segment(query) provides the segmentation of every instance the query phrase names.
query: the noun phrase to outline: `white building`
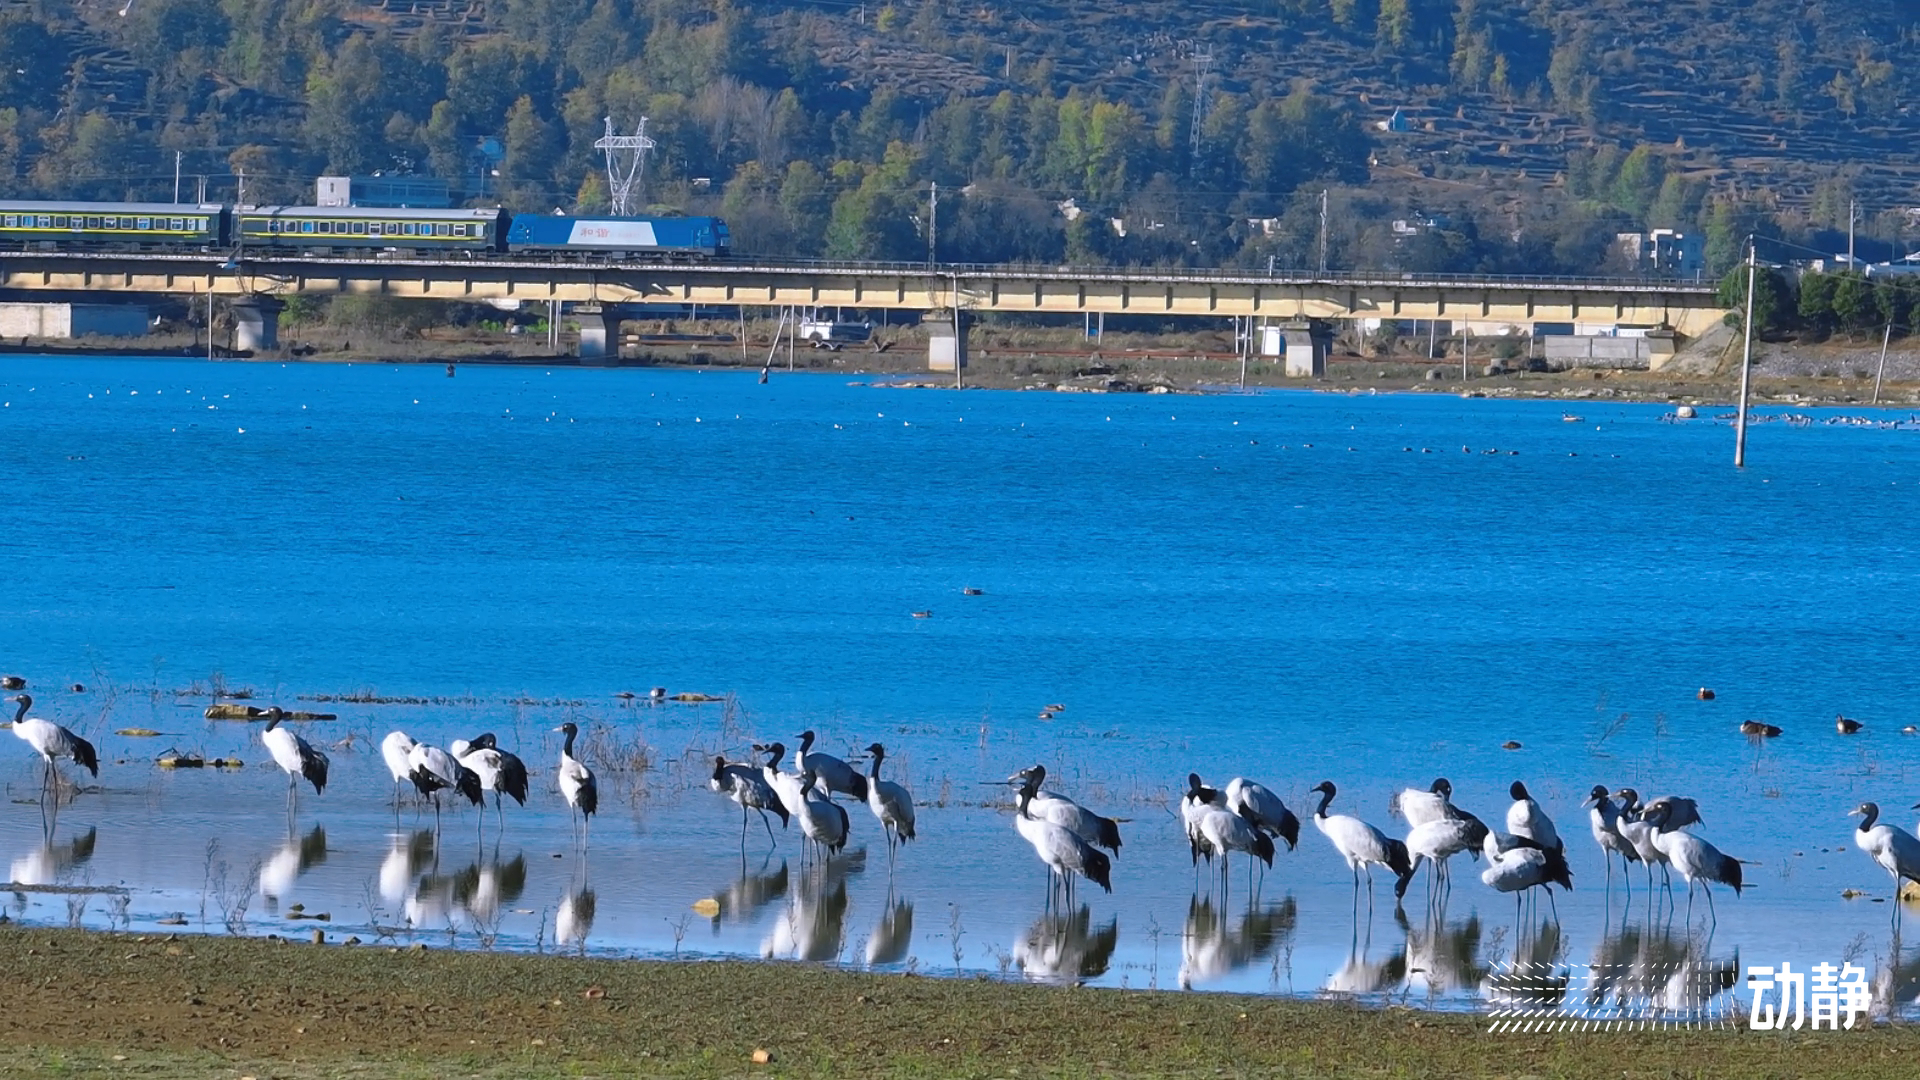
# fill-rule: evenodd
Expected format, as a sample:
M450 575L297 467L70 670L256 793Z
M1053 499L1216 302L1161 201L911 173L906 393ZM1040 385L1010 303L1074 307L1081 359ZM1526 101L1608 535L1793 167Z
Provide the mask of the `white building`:
M1659 229L1646 233L1616 233L1616 246L1634 275L1698 281L1704 274L1705 268L1703 240L1700 236L1680 233L1670 229Z

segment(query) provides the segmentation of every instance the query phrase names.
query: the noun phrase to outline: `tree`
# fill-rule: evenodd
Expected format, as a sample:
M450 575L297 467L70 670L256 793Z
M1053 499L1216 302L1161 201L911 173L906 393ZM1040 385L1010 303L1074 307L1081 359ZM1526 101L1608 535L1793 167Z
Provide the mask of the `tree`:
M1857 271L1847 271L1833 276L1832 310L1835 321L1851 335L1881 325L1881 316L1873 284Z
M0 99L8 108L48 110L57 107L65 77L66 47L41 23L10 16L0 19Z
M1811 271L1800 275L1796 312L1800 323L1810 332L1820 338L1824 338L1832 333L1837 320L1834 305L1836 286L1836 276ZM1743 274L1745 270L1736 270L1735 274Z
M1785 327L1794 307L1793 289L1775 269L1762 267L1757 271L1754 298L1754 328L1762 335L1777 333ZM1722 280L1717 295L1718 303L1729 311L1725 321L1738 330L1744 323L1748 269L1743 266L1729 271Z
M1408 0L1380 0L1379 10L1376 26L1376 48L1398 50L1404 48L1412 34L1414 22Z
M530 97L523 96L516 101L507 117L504 142L505 153L499 168L503 187L511 186L521 205L545 205L554 202L552 192L553 170L560 149L553 126L539 114Z

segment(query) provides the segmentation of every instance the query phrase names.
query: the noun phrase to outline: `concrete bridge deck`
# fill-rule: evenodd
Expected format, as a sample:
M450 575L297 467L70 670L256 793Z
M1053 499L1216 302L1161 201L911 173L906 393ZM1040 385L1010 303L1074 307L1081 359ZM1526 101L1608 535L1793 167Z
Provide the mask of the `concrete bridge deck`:
M0 290L281 297L303 293L354 293L455 301L542 301L866 308L987 312L1329 319L1470 320L1480 324L1598 323L1667 328L1691 337L1704 332L1724 316L1712 284L1647 280L1452 276L1384 273L1276 274L1172 268L793 262L744 259L686 265L589 261L539 261L513 257L435 258L257 254L0 252Z

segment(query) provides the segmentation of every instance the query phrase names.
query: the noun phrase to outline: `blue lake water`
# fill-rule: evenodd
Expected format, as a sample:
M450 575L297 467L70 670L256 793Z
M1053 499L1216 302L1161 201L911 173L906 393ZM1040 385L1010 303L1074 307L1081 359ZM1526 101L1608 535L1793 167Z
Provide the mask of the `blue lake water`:
M29 677L37 713L97 739L102 780L47 820L28 748L0 738L0 847L18 883L125 886L125 908L97 893L74 918L149 927L174 912L219 929L215 867L233 883L262 867L247 932L305 930L289 906L331 913L333 934L401 927L468 945L779 957L1259 992L1357 992L1461 1007L1487 997L1486 968L1517 958L1579 966L1616 954L1721 963L1859 961L1908 999L1917 957L1889 935L1888 878L1852 847L1848 809L1874 798L1903 826L1920 794L1916 663L1920 431L1760 423L1737 472L1725 424L1665 421L1663 406L1478 400L1432 395L1102 396L886 389L832 377L523 367L241 364L0 357L0 466L11 526L0 533L0 669ZM1523 778L1568 835L1576 885L1553 932L1517 934L1512 906L1462 860L1437 930L1412 891L1402 927L1385 880L1356 918L1348 870L1310 825L1249 903L1243 874L1224 898L1192 870L1171 802L1187 771L1262 779L1307 818L1313 784L1335 779L1341 809L1402 834L1389 793L1448 775L1461 805L1496 819ZM922 804L920 833L891 874L874 819L852 806L858 858L802 874L795 828L769 858L756 820L743 870L737 811L703 788L711 757L808 729L848 757L877 738ZM1746 862L1747 893L1660 920L1607 881L1579 804L1594 782L1698 798L1708 839ZM435 742L491 728L538 769L529 808L508 807L503 835L473 812L448 812L439 846L414 841L433 815L390 808L391 784L371 743L394 726ZM1042 871L985 781L1040 761L1061 791L1125 820L1112 897L1081 889L1087 916L1046 917ZM255 726L200 720L216 679L269 702L339 711L301 733L333 750L333 785L302 797L292 835ZM609 795L585 860L574 852L550 771L564 719L588 728ZM151 758L170 745L254 762L241 774L157 770ZM613 696L655 687L733 696L736 705L646 707ZM66 921L64 894L21 891L16 917ZM301 697L360 693L447 699L435 705L312 704ZM1747 718L1787 729L1761 746L1735 732ZM1862 736L1834 734L1836 713L1865 720ZM643 747L647 769L615 769ZM689 905L720 896L713 920Z

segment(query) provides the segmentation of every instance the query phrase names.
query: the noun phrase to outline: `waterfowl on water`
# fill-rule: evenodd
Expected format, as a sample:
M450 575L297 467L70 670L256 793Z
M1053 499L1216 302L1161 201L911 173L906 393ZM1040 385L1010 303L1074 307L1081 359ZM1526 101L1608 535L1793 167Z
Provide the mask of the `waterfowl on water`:
M1835 726L1838 733L1844 735L1851 735L1860 732L1864 725L1859 721L1844 716L1841 714L1836 716Z
M1367 874L1369 907L1372 903L1371 866L1377 864L1391 869L1399 880L1410 878L1413 872L1408 848L1403 842L1387 837L1381 830L1353 816L1328 814L1328 809L1338 791L1332 781L1325 781L1311 789L1322 796L1314 815L1314 823L1350 867L1357 902L1362 870Z
M93 777L98 778L98 756L92 744L63 726L41 718L26 716L34 700L29 695L21 694L14 698L19 706L12 727L13 734L34 749L45 760L47 783L51 783L54 776L54 759L62 757L69 758L78 766L87 769Z
M1748 720L1743 722L1739 725L1739 730L1742 734L1750 736L1771 738L1780 736L1783 732L1780 727L1759 721Z
M560 756L557 780L563 798L570 807L570 821L576 812L580 819L581 839L590 828L590 818L597 810L597 781L591 769L572 755L578 730L576 724L568 722L553 730L564 734L564 741Z
M1874 802L1864 802L1850 814L1862 816L1863 820L1854 833L1854 843L1892 876L1895 893L1892 918L1896 925L1900 922L1902 905L1898 899L1903 880L1920 882L1920 839L1900 827L1885 823L1877 823L1879 808Z
M312 784L317 795L323 793L327 782L330 763L327 755L287 729L279 726L287 713L275 705L269 711L269 721L260 738L276 764L289 775L288 799L290 804L296 795L298 779L304 778Z
M811 750L817 738L811 729L798 735L799 748L795 762L801 773L814 772L818 777L820 786L830 799L832 793L844 794L863 802L868 801L868 780L841 758Z
M876 742L867 747L870 760L867 801L871 811L881 822L888 838L890 861L897 846L915 838L915 814L913 800L909 790L897 782L880 779L880 771L885 755L884 745Z

